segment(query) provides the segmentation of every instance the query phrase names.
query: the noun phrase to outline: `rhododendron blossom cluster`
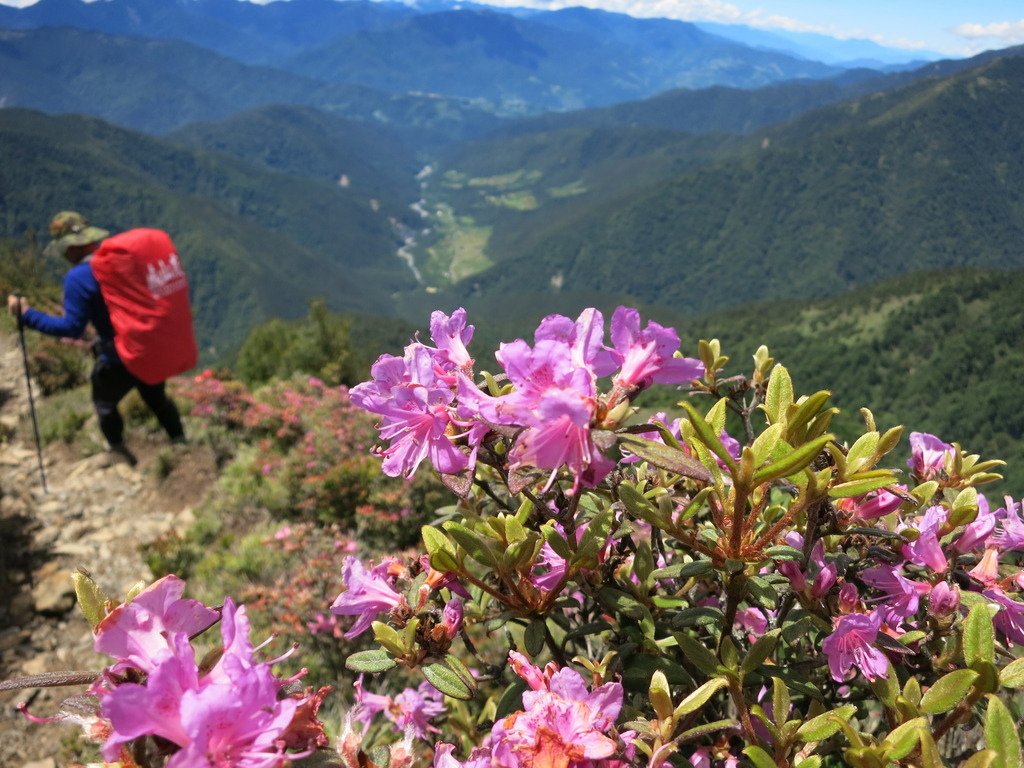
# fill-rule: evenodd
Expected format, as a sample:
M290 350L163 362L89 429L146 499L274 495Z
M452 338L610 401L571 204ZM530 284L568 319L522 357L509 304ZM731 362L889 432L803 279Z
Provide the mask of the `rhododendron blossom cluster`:
M340 729L329 746L315 714L325 691L293 691L294 680L279 681L249 642L246 612L227 599L219 612L181 597L181 583L171 577L97 619L97 647L116 659L94 684L106 759L142 756L141 768L215 764L274 767L288 761L353 768L726 768L1016 766L1024 764L1019 727L1024 668L1024 504L984 491L1003 465L931 434L911 432L908 462L891 459L904 437L901 426L880 427L868 408L853 434L837 435L829 390L800 394L788 371L761 346L748 369L734 372L717 339L697 341L693 358L682 356L677 332L620 306L607 323L596 309L542 319L531 337L500 344L491 366L470 354L474 330L464 310L431 315L429 344L415 337L401 355L383 355L372 367L372 379L351 390L351 402L376 418L381 472L408 480L435 472L452 495L421 528L420 547L356 550L357 534L311 556L330 583L317 582L321 599L291 620L319 647L338 648ZM265 455L259 478L278 478L281 466L317 465L330 435L310 423L297 400L289 398L269 439L300 453ZM301 553L312 522L289 522L266 533L266 546ZM190 638L220 617L219 652L199 664ZM661 386L676 409L643 409L641 394ZM303 397L348 406L346 396L307 382ZM321 410L341 442L354 433ZM210 397L235 416L228 393Z

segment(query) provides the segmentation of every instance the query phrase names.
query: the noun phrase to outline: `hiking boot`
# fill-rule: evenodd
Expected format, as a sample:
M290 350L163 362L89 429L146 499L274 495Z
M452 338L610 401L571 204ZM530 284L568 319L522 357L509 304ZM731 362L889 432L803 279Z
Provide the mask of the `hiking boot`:
M115 461L123 462L130 467L135 467L138 461L135 455L124 444L114 445L108 447L108 452Z

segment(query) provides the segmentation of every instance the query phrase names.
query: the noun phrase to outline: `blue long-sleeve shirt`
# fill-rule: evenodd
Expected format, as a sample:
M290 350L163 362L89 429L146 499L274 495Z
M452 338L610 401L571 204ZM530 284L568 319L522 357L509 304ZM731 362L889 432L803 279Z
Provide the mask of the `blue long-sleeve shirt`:
M24 326L52 336L78 338L82 335L88 323L92 323L100 339L99 351L101 357L116 357L113 344L114 330L108 311L90 263L86 260L72 267L65 277L63 289L63 308L65 313L61 316L49 315L33 308L23 313Z

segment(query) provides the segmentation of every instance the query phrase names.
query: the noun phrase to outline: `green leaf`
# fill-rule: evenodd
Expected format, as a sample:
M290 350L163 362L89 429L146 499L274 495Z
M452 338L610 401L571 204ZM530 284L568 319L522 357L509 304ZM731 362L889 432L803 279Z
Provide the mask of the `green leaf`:
M384 622L375 621L371 624L375 640L388 651L396 656L403 656L408 649L404 646L402 634Z
M424 525L421 529L421 534L427 554L432 557L437 552L443 551L449 553L454 559L455 553L455 549L446 535L435 527L428 525Z
M526 649L531 657L535 657L540 654L544 647L547 633L546 627L544 619L538 618L532 618L524 633L524 642Z
M972 666L977 661L995 662L994 626L986 603L978 603L971 608L963 628L963 640L964 656L968 666Z
M768 548L763 552L766 556L774 560L780 561L787 560L801 560L803 555L800 550L788 545L775 545Z
M618 486L617 491L619 498L623 503L628 511L635 517L646 522L659 527L665 527L665 522L659 509L638 491L627 483L623 483Z
M540 531L545 541L559 557L567 561L571 559L573 554L566 539L555 529L553 524L545 524Z
M78 604L83 614L93 629L101 622L105 615L105 605L107 598L97 584L91 577L79 570L72 573L71 577Z
M774 651L781 633L781 629L774 629L761 636L752 646L743 660L741 664L741 672L747 674L755 670L770 657Z
M886 760L898 761L910 754L915 748L919 742L921 729L929 727L926 718L920 717L906 722L891 731L884 739Z
M496 710L494 716L495 722L515 712L523 709L522 700L522 694L527 690L528 686L524 680L518 678L505 689L496 705Z
M891 663L889 663L887 674L876 679L870 683L871 688L877 698L890 709L895 708L896 700L900 693L897 675Z
M924 713L933 715L950 711L963 699L978 677L978 673L970 669L959 669L945 675L934 683L923 696L920 703L920 708Z
M738 723L734 720L720 720L709 723L699 725L685 731L678 736L676 740L681 743L697 739L718 731L735 728Z
M397 662L383 649L372 649L351 654L345 661L346 668L355 672L372 673L383 672L397 666Z
M793 403L794 395L792 380L787 370L781 365L776 365L769 378L764 404L761 406L772 423L778 423L783 421L789 407Z
M672 636L676 639L679 648L686 660L690 662L706 675L715 675L718 669L719 662L715 654L702 643L683 632L674 632Z
M624 448L638 457L642 460L667 471L706 483L711 481L711 474L701 463L682 451L664 444L642 438L629 434L618 434L618 441Z
M671 578L676 578L687 579L693 577L698 577L707 574L713 570L713 564L708 560L696 560L692 562L677 564L653 571L651 575L655 580Z
M989 693L984 728L986 745L998 754L992 764L993 768L1018 768L1024 764L1020 739L1012 716L1006 705L995 695Z
M854 474L867 464L873 456L877 448L879 442L880 436L877 431L871 431L864 434L856 440L847 453L846 462L849 474Z
M754 477L753 482L757 485L794 474L808 466L828 443L834 440L834 435L828 434L806 443L795 449L782 458L757 472Z
M647 612L645 606L633 597L622 591L611 587L602 587L598 593L598 599L601 603L634 619L641 619Z
M475 693L476 687L476 680L469 668L454 654L448 653L445 657L444 661L453 672Z
M797 737L804 742L821 741L831 737L841 729L840 721L848 721L856 711L856 705L848 704L821 714L803 723L797 731Z
M830 498L838 499L859 496L884 487L891 485L894 479L892 475L887 473L885 476L875 477L871 477L864 479L857 479L835 485L829 488L828 494Z
M673 712L670 688L665 675L661 670L657 670L652 676L648 692L648 698L659 720L666 721L670 719Z
M755 463L758 466L768 459L779 444L785 427L782 423L778 423L770 426L759 435L751 446L751 450L753 454Z
M1002 686L1013 689L1024 688L1024 657L1015 660L1002 669L999 675L999 681Z
M678 718L684 715L689 714L698 710L720 689L726 686L728 682L725 678L717 677L708 681L695 690L681 702L676 708L673 715Z
M470 700L473 696L473 692L461 677L446 665L441 663L433 663L422 668L422 672L427 681L440 692L452 698L463 700Z
M831 392L823 390L803 398L791 415L787 418L787 430L791 435L815 417L831 396Z
M998 756L994 750L989 749L985 749L976 753L962 764L959 768L990 768L993 764Z
M772 700L774 717L776 724L781 725L787 721L791 705L791 697L787 685L781 678L773 677L773 693Z
M752 745L744 748L743 753L749 758L756 768L778 768L775 760L770 756L768 752L759 746Z
M688 418L701 442L725 464L734 476L737 471L737 465L736 461L724 446L719 436L705 419L690 402L682 401L681 405L686 412Z
M451 521L446 521L443 526L450 536L475 560L483 565L495 568L499 563L498 559L482 537L461 524Z
M919 731L920 743L920 762L921 768L945 768L939 752L938 747L929 729L924 728Z

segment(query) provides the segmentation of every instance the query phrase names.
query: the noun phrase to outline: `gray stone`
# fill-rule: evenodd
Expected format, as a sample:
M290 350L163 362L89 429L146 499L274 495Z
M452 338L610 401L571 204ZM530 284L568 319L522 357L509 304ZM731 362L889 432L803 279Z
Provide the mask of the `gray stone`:
M36 612L40 613L63 614L70 610L75 604L75 594L71 578L71 572L67 570L58 570L40 578L31 592Z
M41 760L28 762L23 764L22 768L56 768L56 761L52 758L46 758Z

